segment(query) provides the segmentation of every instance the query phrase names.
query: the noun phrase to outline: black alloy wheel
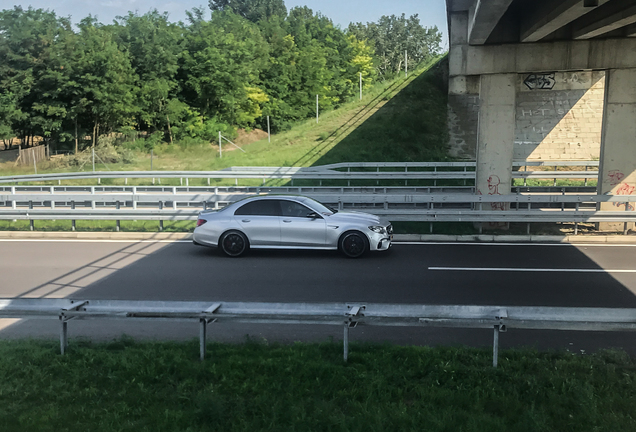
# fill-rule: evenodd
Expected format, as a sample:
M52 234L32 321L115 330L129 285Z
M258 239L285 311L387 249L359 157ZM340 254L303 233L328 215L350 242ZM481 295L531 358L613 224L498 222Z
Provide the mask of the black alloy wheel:
M238 257L244 254L248 250L249 246L248 240L244 234L240 232L236 231L231 231L224 234L221 239L220 242L221 249L226 256L233 257Z
M340 249L347 257L352 258L357 258L362 256L368 249L368 241L366 237L362 234L358 232L348 232L343 235L340 240Z

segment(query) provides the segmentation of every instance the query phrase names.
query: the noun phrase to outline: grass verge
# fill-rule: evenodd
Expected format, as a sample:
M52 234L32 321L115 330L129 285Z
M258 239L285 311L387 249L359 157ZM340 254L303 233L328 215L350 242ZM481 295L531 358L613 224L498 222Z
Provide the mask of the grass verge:
M570 353L542 353L531 350L508 350L501 352L499 369L492 369L490 349L404 347L353 343L348 364L343 362L340 343L272 345L250 341L241 345L209 344L212 359L198 362L198 342L178 343L165 342L139 343L126 338L110 343L73 342L67 355L59 356L57 343L44 341L1 341L0 346L0 429L5 432L46 431L346 431L623 431L636 430L636 363L624 353L611 351L590 355L574 355Z

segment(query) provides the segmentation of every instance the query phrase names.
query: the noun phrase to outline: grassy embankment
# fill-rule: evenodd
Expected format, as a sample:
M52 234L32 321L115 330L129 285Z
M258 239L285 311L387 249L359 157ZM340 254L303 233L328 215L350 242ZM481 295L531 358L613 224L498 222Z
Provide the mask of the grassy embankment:
M322 113L318 124L312 119L300 123L288 131L272 136L271 143L265 139L245 145L246 154L226 144L220 159L217 143L201 143L161 144L154 148L153 170L216 170L232 166L308 166L342 162L371 161L448 161L446 120L447 90L443 76L443 69L436 64L431 68L423 68L410 75L406 80L402 77L389 82L381 83L366 91L362 101L352 101L335 110ZM132 163L110 164L106 167L98 161L96 170L150 170L150 154L133 151ZM473 234L478 230L470 223L435 223L434 233ZM151 221L121 221L121 231L158 231L158 223ZM77 221L77 231L115 231L115 222ZM71 229L71 221L35 221L36 229L46 231L67 231ZM429 233L429 223L395 223L396 233ZM559 233L563 231L573 231L573 227L562 225L533 225L533 233ZM31 174L31 167L17 167L6 163L0 165L0 175ZM29 230L29 221L0 221L0 230ZM165 222L165 231L191 231L194 226L193 222ZM56 161L39 166L38 172L78 171L77 167L61 167ZM512 225L506 234L526 233L526 224ZM179 185L179 179L162 179L162 185ZM350 185L377 185L375 181L352 181ZM151 180L130 180L128 184L148 185ZM213 185L233 184L233 180L212 180ZM105 180L102 185L124 184L124 180ZM191 186L208 184L205 180L190 179ZM410 181L410 185L432 185L432 181ZM259 185L260 181L241 180L241 185ZM551 184L551 181L529 181L527 185ZM73 181L74 184L95 184L93 180ZM283 180L267 182L272 186L283 185ZM91 163L86 163L81 170L91 171ZM347 183L332 181L323 184L346 185ZM571 185L571 181L558 181L561 186ZM387 185L403 182L382 182ZM583 231L593 228L580 226Z
M313 119L300 123L289 131L273 135L270 143L265 139L243 146L247 153L232 149L230 145L224 145L223 157L219 158L218 145L214 143L160 145L154 148L153 170L215 170L233 166L308 166L351 161L403 161L446 160L446 109L447 91L439 68L435 65L415 71L406 80L402 77L389 82L380 83L366 92L362 101L352 101L335 110L322 113L318 125ZM97 170L150 170L150 155L136 152L133 163L110 164L107 168L98 161ZM159 223L142 221L121 221L121 231L157 231ZM115 230L115 222L77 221L77 229L84 231ZM71 226L70 221L35 221L36 229L46 231L68 231ZM11 164L0 164L0 175L32 174L31 167L15 167ZM0 221L0 230L29 230L29 221ZM193 228L193 222L164 223L165 231L187 231ZM77 171L77 168L63 168L52 162L39 167L38 173ZM102 185L125 184L123 180L102 180ZM162 185L179 185L179 180L162 179ZM129 184L150 184L150 180L130 180ZM213 181L214 185L233 184L233 180ZM191 179L190 185L204 185L207 181ZM93 180L73 181L73 184L94 184ZM246 180L240 184L261 184L257 181ZM83 166L82 171L92 170L90 163ZM282 185L284 181L272 181L269 185Z
M278 345L250 342L240 345L210 344L211 358L199 363L197 343L137 343L126 339L109 343L73 342L67 355L59 356L56 342L5 341L0 344L0 430L5 432L54 431L237 431L293 430L306 431L567 431L636 431L636 363L622 352L604 352L593 355L573 355L569 353L539 353L532 350L506 350L501 353L499 369L491 368L491 350L353 344L348 364L343 362L340 343Z

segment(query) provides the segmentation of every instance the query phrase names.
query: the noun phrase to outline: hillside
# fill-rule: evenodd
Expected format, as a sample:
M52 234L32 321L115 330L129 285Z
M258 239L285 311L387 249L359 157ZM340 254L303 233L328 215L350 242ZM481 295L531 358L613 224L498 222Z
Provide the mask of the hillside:
M183 142L172 144L159 144L154 147L153 170L214 170L234 166L306 166L349 161L428 161L447 160L446 145L446 115L447 91L445 87L441 61L413 72L406 80L402 77L376 86L368 91L361 101L352 101L337 109L321 114L317 125L315 119L298 123L288 131L273 135L269 143L264 133L254 134L265 138L242 146L246 153L230 150L234 148L226 142L223 146L223 157L219 158L218 143ZM98 159L96 170L150 170L150 153L143 148L143 143L138 140L134 143L124 143L119 146L120 157L109 154L105 167ZM85 170L92 170L92 163L79 163L71 158L44 163L38 167L38 173ZM0 164L0 173L8 175L33 173L33 167L13 166L13 162Z

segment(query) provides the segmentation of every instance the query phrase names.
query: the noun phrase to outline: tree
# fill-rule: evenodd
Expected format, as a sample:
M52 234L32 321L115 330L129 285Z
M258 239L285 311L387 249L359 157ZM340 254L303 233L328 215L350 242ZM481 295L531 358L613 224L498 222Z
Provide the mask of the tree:
M348 28L348 34L355 35L358 40L368 40L374 47L375 53L379 60L377 70L380 75L385 77L400 72L404 67L404 55L407 50L409 66L412 67L435 56L440 52L441 34L436 27L426 28L421 25L417 14L413 15L407 19L403 13L400 17L394 15L381 17L377 23L369 23L365 25L361 23L351 23Z
M117 34L120 43L129 53L131 65L135 72L137 85L136 102L138 117L142 124L141 127L148 126L154 130L162 129L167 131L172 142L170 114L167 109L171 100L177 97L179 85L176 77L178 69L178 61L181 49L180 42L182 35L182 29L177 25L169 22L167 13L160 14L156 9L141 16L131 13L124 17L118 17L113 30Z
M283 0L209 0L209 6L212 11L230 11L252 22L256 23L262 20L266 20L274 16L285 18L288 13Z
M86 102L86 111L93 125L93 145L95 145L100 131L112 131L117 127L129 124L133 121L136 110L134 104L134 74L127 52L121 49L116 42L112 29L98 24L95 19L89 16L81 21L79 25L80 30L73 61L75 65L73 72L73 80L78 90L82 92L81 96Z
M209 22L204 21L190 27L185 35L180 74L183 84L182 98L187 101L208 119L217 118L221 121L240 126L247 126L255 120L246 113L246 106L252 111L255 100L249 94L257 94L253 88L259 88L260 80L260 72L266 62L268 52L267 45L263 39L258 28L250 22L230 12L215 12Z
M59 92L66 78L66 73L55 51L57 41L64 38L72 32L68 19L57 17L54 12L30 8L25 10L16 5L13 9L0 11L0 97L6 106L1 109L5 113L1 121L3 134L7 135L13 132L24 139L26 145L34 135L49 137L58 133L68 108L58 100Z

